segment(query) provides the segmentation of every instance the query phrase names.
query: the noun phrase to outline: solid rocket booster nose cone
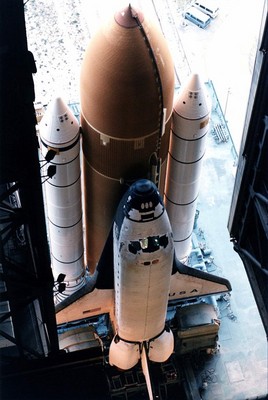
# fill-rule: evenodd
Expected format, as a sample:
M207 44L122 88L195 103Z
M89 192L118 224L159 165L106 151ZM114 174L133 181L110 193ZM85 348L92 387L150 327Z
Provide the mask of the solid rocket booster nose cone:
M199 75L197 74L192 74L184 86L181 90L176 101L174 105L174 110L176 114L184 118L191 120L196 120L204 117L210 113L210 103L206 89Z
M64 144L72 142L76 138L79 131L79 125L77 120L70 109L66 104L61 97L56 97L49 105L44 116L41 121L40 126L40 133L42 140L46 142L46 144L56 147L60 147Z
M141 23L142 23L144 18L142 12L133 8L132 8L130 4L129 6L120 11L115 14L115 21L121 26L127 28L133 28L138 26L137 23L136 17L138 18Z
M187 86L188 86L188 90L195 92L201 90L203 86L203 83L200 77L200 75L195 73L196 74L192 74Z
M61 97L57 97L53 100L52 100L48 107L48 111L49 110L51 114L56 115L61 115L65 113L67 107L65 103Z

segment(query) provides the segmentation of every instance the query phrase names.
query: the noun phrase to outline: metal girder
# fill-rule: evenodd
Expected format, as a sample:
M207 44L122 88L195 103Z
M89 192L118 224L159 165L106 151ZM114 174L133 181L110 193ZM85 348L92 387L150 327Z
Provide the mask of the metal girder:
M268 95L268 46L268 20L267 16L268 10L268 5L266 0L264 9L259 44L253 75L241 147L228 224L231 239L234 244L234 248L239 254L244 264L267 335L268 333L268 219Z
M32 73L36 71L33 55L28 51L24 13L24 5L22 0L0 0L0 46L2 50L0 56L0 144L0 262L1 272L0 277L2 281L1 290L1 300L7 303L12 320L14 336L2 330L3 335L15 343L22 357L44 357L49 353L58 352L58 342L53 295L54 282L51 268L44 212L37 139L35 128L36 122L34 106L34 89Z

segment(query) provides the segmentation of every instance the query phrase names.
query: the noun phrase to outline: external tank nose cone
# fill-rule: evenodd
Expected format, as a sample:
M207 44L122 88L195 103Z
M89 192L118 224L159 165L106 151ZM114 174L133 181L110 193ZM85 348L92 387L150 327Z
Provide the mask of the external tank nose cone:
M174 72L172 59L166 41L158 27L144 17L142 13L128 6L114 15L91 39L87 48L81 68L81 75L80 88L82 117L81 122L84 132L84 137L90 139L97 131L102 135L101 140L116 138L135 139L144 135L148 137L160 128L159 115L163 108L167 109L166 115L168 119L172 111L174 84ZM92 148L92 143L87 143L84 149ZM139 28L138 21L144 26L142 30ZM137 21L133 16L134 14L138 17ZM160 91L162 96L163 105L161 101ZM155 73L158 69L159 76Z
M144 18L142 12L135 9L129 4L129 6L120 11L115 14L115 21L121 26L127 28L132 28L137 26L137 19L142 23Z

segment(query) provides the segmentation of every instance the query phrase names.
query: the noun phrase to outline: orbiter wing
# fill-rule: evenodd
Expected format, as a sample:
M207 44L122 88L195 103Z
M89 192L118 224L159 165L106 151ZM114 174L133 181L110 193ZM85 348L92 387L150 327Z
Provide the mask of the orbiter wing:
M219 293L227 292L232 290L230 282L226 279L206 272L201 271L197 269L189 267L179 261L174 254L173 269L171 279L170 287L169 300L184 299L203 296L211 295Z

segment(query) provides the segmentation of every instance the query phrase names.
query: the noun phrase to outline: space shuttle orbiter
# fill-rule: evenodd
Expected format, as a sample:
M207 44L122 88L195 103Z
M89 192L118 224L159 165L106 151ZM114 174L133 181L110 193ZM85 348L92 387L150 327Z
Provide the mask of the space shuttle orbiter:
M150 398L153 398L149 375L148 360L159 362L165 362L173 352L174 344L173 332L165 325L168 301L173 299L194 297L231 291L231 286L228 280L185 266L176 259L172 232L170 222L161 197L155 184L148 180L143 179L135 182L124 195L118 207L110 235L105 246L98 268L96 282L90 292L79 298L79 291L68 297L68 305L73 300L78 299L65 308L64 302L57 306L57 323L62 323L109 312L115 334L109 349L109 363L123 370L129 369L136 365L140 359L146 379Z

